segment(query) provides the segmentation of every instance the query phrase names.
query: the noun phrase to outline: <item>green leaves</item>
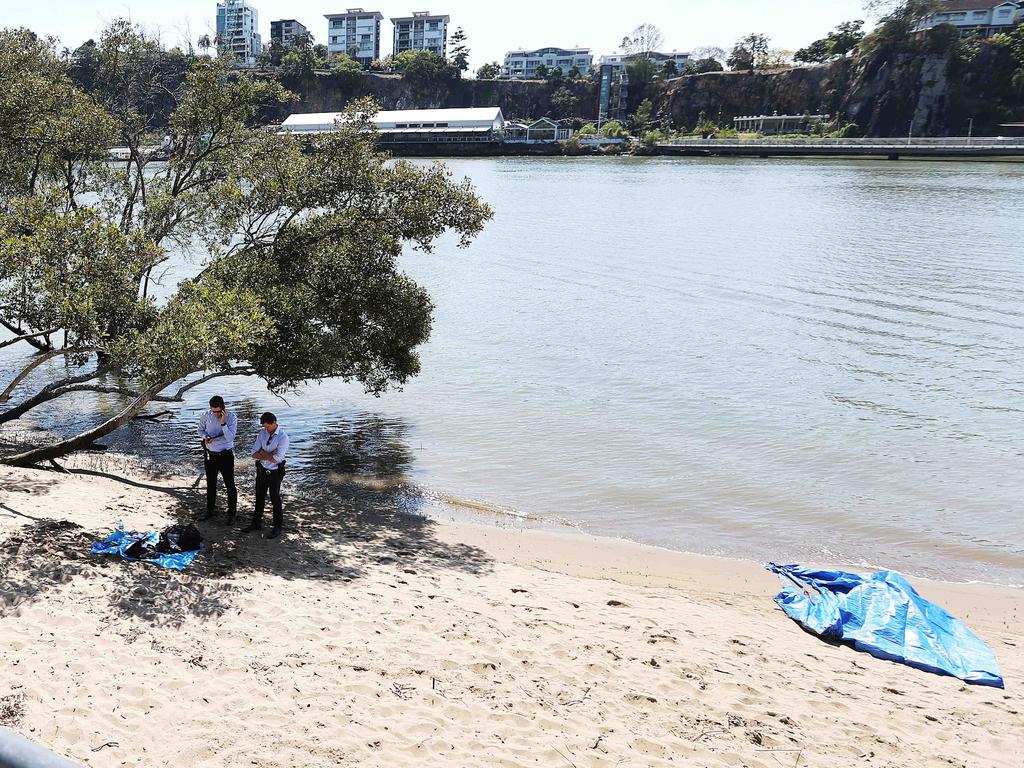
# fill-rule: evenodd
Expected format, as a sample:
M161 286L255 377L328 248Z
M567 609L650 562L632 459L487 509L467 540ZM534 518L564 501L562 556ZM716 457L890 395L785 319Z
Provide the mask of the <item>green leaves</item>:
M376 151L372 101L355 102L331 133L301 137L270 133L258 127L263 110L295 98L275 80L230 71L224 61L170 54L127 22L115 22L87 52L91 93L73 88L49 41L40 42L24 31L0 33L0 70L8 90L0 93L0 253L0 317L31 330L63 329L73 345L98 347L112 368L148 387L173 381L197 370L225 370L247 360L273 389L288 389L310 380L338 377L359 381L372 393L403 383L420 370L416 349L429 336L433 306L427 293L401 272L397 260L407 246L428 252L443 233L454 230L460 246L467 246L492 215L468 181L456 182L442 165L421 167ZM149 297L151 285L172 246L205 247L207 259L160 304ZM449 64L419 52L403 62L422 74ZM108 162L106 148L117 141L127 147L128 161ZM153 162L154 144L167 159Z

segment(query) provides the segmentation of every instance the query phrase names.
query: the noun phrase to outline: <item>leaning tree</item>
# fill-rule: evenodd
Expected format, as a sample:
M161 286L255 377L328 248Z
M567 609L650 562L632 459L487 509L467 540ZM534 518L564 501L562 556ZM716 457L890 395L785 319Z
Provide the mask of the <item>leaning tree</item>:
M468 181L456 182L442 166L418 167L376 150L370 102L353 104L332 132L302 138L261 129L261 113L295 98L272 79L232 71L225 60L171 55L133 26L120 20L109 27L96 47L88 93L74 85L51 40L40 39L28 30L0 30L0 203L0 323L8 332L0 346L19 344L36 349L0 386L0 424L18 419L47 402L81 391L111 393L124 399L115 416L85 415L81 434L1 459L8 464L29 465L87 448L131 420L154 401L179 400L197 384L219 376L260 376L275 393L329 377L357 381L374 394L406 381L420 370L417 349L429 336L433 308L428 294L401 271L398 258L407 245L427 252L442 233L453 230L465 248L492 215ZM202 253L189 272L168 282L163 274L173 256L184 250ZM122 156L111 158L110 146L124 147Z

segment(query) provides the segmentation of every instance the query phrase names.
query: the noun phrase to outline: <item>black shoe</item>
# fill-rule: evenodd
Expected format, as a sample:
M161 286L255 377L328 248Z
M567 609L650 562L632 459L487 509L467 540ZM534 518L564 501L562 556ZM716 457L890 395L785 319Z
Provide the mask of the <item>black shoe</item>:
M269 534L264 537L267 539L275 539L279 537L281 533L281 526L273 526Z
M262 529L262 523L253 522L243 528L241 532L244 533L250 533L254 531Z
M214 517L215 512L212 510L208 510L202 514L198 517L198 521L204 522L209 520Z

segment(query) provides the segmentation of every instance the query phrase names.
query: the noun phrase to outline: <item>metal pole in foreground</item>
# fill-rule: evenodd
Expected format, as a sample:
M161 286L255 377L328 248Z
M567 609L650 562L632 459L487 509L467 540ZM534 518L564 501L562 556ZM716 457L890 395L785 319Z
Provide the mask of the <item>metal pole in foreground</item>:
M81 766L55 754L47 749L4 728L0 728L0 768L82 768Z

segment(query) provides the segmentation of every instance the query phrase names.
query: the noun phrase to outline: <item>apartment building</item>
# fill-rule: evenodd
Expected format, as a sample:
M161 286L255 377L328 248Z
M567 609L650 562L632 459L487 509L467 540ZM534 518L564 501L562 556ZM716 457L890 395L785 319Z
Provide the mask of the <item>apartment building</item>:
M394 28L394 37L393 54L397 56L400 53L411 50L428 50L442 57L447 57L447 37L450 18L448 15L433 15L428 11L419 11L408 17L391 18Z
M293 46L295 35L308 34L308 29L301 23L293 19L277 20L271 22L271 28L270 39L285 48L289 48Z
M1020 0L946 0L938 10L922 19L916 29L920 35L932 28L944 24L952 25L958 29L962 37L975 35L986 37L1009 31L1018 23L1024 22L1024 3Z
M587 75L593 66L593 56L589 48L567 48L549 47L530 51L522 50L506 52L501 76L511 79L534 79L538 67L543 66L548 70L560 69L563 75L568 75L574 66L583 75Z
M258 10L246 0L224 0L217 3L216 34L218 53L222 55L233 55L238 61L247 65L254 65L256 58L262 51L262 42L258 30Z
M380 26L384 16L379 11L366 11L361 8L350 8L344 13L324 15L328 22L328 31L327 44L329 57L343 53L351 56L366 68L374 60L380 58Z
M667 61L671 61L675 63L677 70L681 72L691 62L691 54L683 52L674 52L669 53L651 52L646 55L655 65L658 70L662 69ZM645 56L644 54L619 54L602 56L599 63L603 66L608 66L615 70L621 70L631 63Z

